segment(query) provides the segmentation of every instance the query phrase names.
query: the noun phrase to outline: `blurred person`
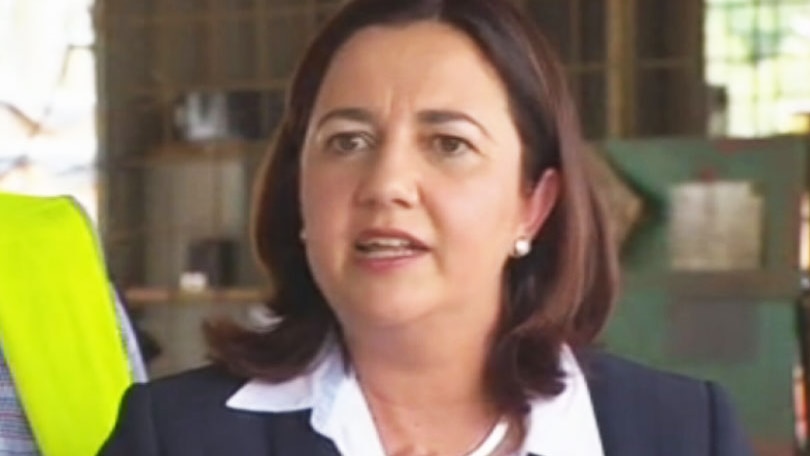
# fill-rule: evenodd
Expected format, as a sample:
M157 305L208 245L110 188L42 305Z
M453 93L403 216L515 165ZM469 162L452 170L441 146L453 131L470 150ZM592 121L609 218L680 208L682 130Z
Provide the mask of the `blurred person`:
M118 407L125 390L134 381L144 381L146 374L131 326L122 305L111 288L95 230L83 208L72 197L34 197L0 192L0 349L0 454L60 456L90 454L99 448L115 424Z
M586 172L579 127L561 66L543 36L509 2L496 0L357 0L348 3L313 41L293 79L282 123L257 185L251 234L259 257L277 289L267 308L277 320L263 328L247 328L225 321L210 322L205 329L214 365L128 389L115 428L99 455L361 455L714 456L751 454L726 394L717 385L648 369L591 348L607 319L616 296L618 264L594 186Z

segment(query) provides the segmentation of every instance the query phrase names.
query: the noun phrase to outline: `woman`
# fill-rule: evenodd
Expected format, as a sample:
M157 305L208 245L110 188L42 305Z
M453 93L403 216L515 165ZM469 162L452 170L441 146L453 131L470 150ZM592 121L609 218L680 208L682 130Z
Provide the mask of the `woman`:
M101 451L101 455L526 455L741 455L749 452L724 394L714 385L652 371L586 348L604 324L615 295L617 267L595 193L585 172L576 118L560 66L542 37L504 0L360 0L349 3L315 39L293 80L283 123L258 185L253 234L259 258L276 284L277 293L268 308L279 318L272 328L256 331L223 322L206 328L215 365L129 390L116 428Z

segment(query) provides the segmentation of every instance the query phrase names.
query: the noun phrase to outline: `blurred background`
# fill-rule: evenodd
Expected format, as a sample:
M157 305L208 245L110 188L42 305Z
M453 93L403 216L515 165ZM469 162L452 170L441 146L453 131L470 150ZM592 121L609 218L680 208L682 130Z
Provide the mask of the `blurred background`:
M656 366L718 381L730 390L760 455L805 454L807 382L803 373L810 365L810 299L805 299L810 255L810 204L807 197L810 150L810 0L523 0L516 3L550 35L564 60L589 142L589 156L610 203L625 271L625 292L612 323L600 341L607 349ZM149 351L149 371L155 378L205 362L198 327L204 317L224 313L245 319L260 318L256 304L273 291L252 260L246 231L253 174L279 118L286 83L308 39L342 2L329 0L0 0L0 190L39 195L74 194L100 230L112 279L138 323L158 344Z

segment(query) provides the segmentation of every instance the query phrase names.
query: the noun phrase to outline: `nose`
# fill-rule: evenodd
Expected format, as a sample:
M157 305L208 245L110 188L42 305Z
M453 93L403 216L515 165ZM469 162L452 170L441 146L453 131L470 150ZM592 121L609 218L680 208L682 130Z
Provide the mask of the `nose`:
M388 207L411 208L419 203L418 171L417 154L414 148L403 141L393 141L382 146L368 163L364 170L364 175L357 189L356 204L365 207Z

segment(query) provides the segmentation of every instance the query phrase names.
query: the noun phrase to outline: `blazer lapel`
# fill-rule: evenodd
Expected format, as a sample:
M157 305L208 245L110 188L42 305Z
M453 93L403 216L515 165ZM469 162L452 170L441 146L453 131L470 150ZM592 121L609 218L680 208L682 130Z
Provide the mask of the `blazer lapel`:
M273 413L261 413L227 409L223 411L228 416L212 415L206 427L207 432L199 438L206 443L202 445L206 456L216 456L228 454L266 456L289 456L296 455L319 456L341 456L330 440L313 431L309 424L309 412Z
M287 413L269 414L266 422L270 430L269 434L272 450L269 454L275 456L301 455L322 456L341 456L338 450L330 440L314 431L310 424L310 411Z
M216 456L228 454L241 455L272 455L269 451L267 427L267 415L233 410L224 408L220 414L211 414L205 427L206 433L197 437L204 443L202 447L206 456Z
M595 415L604 453L604 456L631 456L636 453L626 453L622 447L623 437L626 433L622 426L621 408L610 388L609 384L594 374L588 375L588 384Z
M586 377L605 456L645 456L656 452L650 448L650 441L645 439L643 428L649 425L648 419L642 416L635 404L637 400L632 379L626 379L627 375L622 375L621 367L616 365L606 356L594 351L585 351L577 354Z

